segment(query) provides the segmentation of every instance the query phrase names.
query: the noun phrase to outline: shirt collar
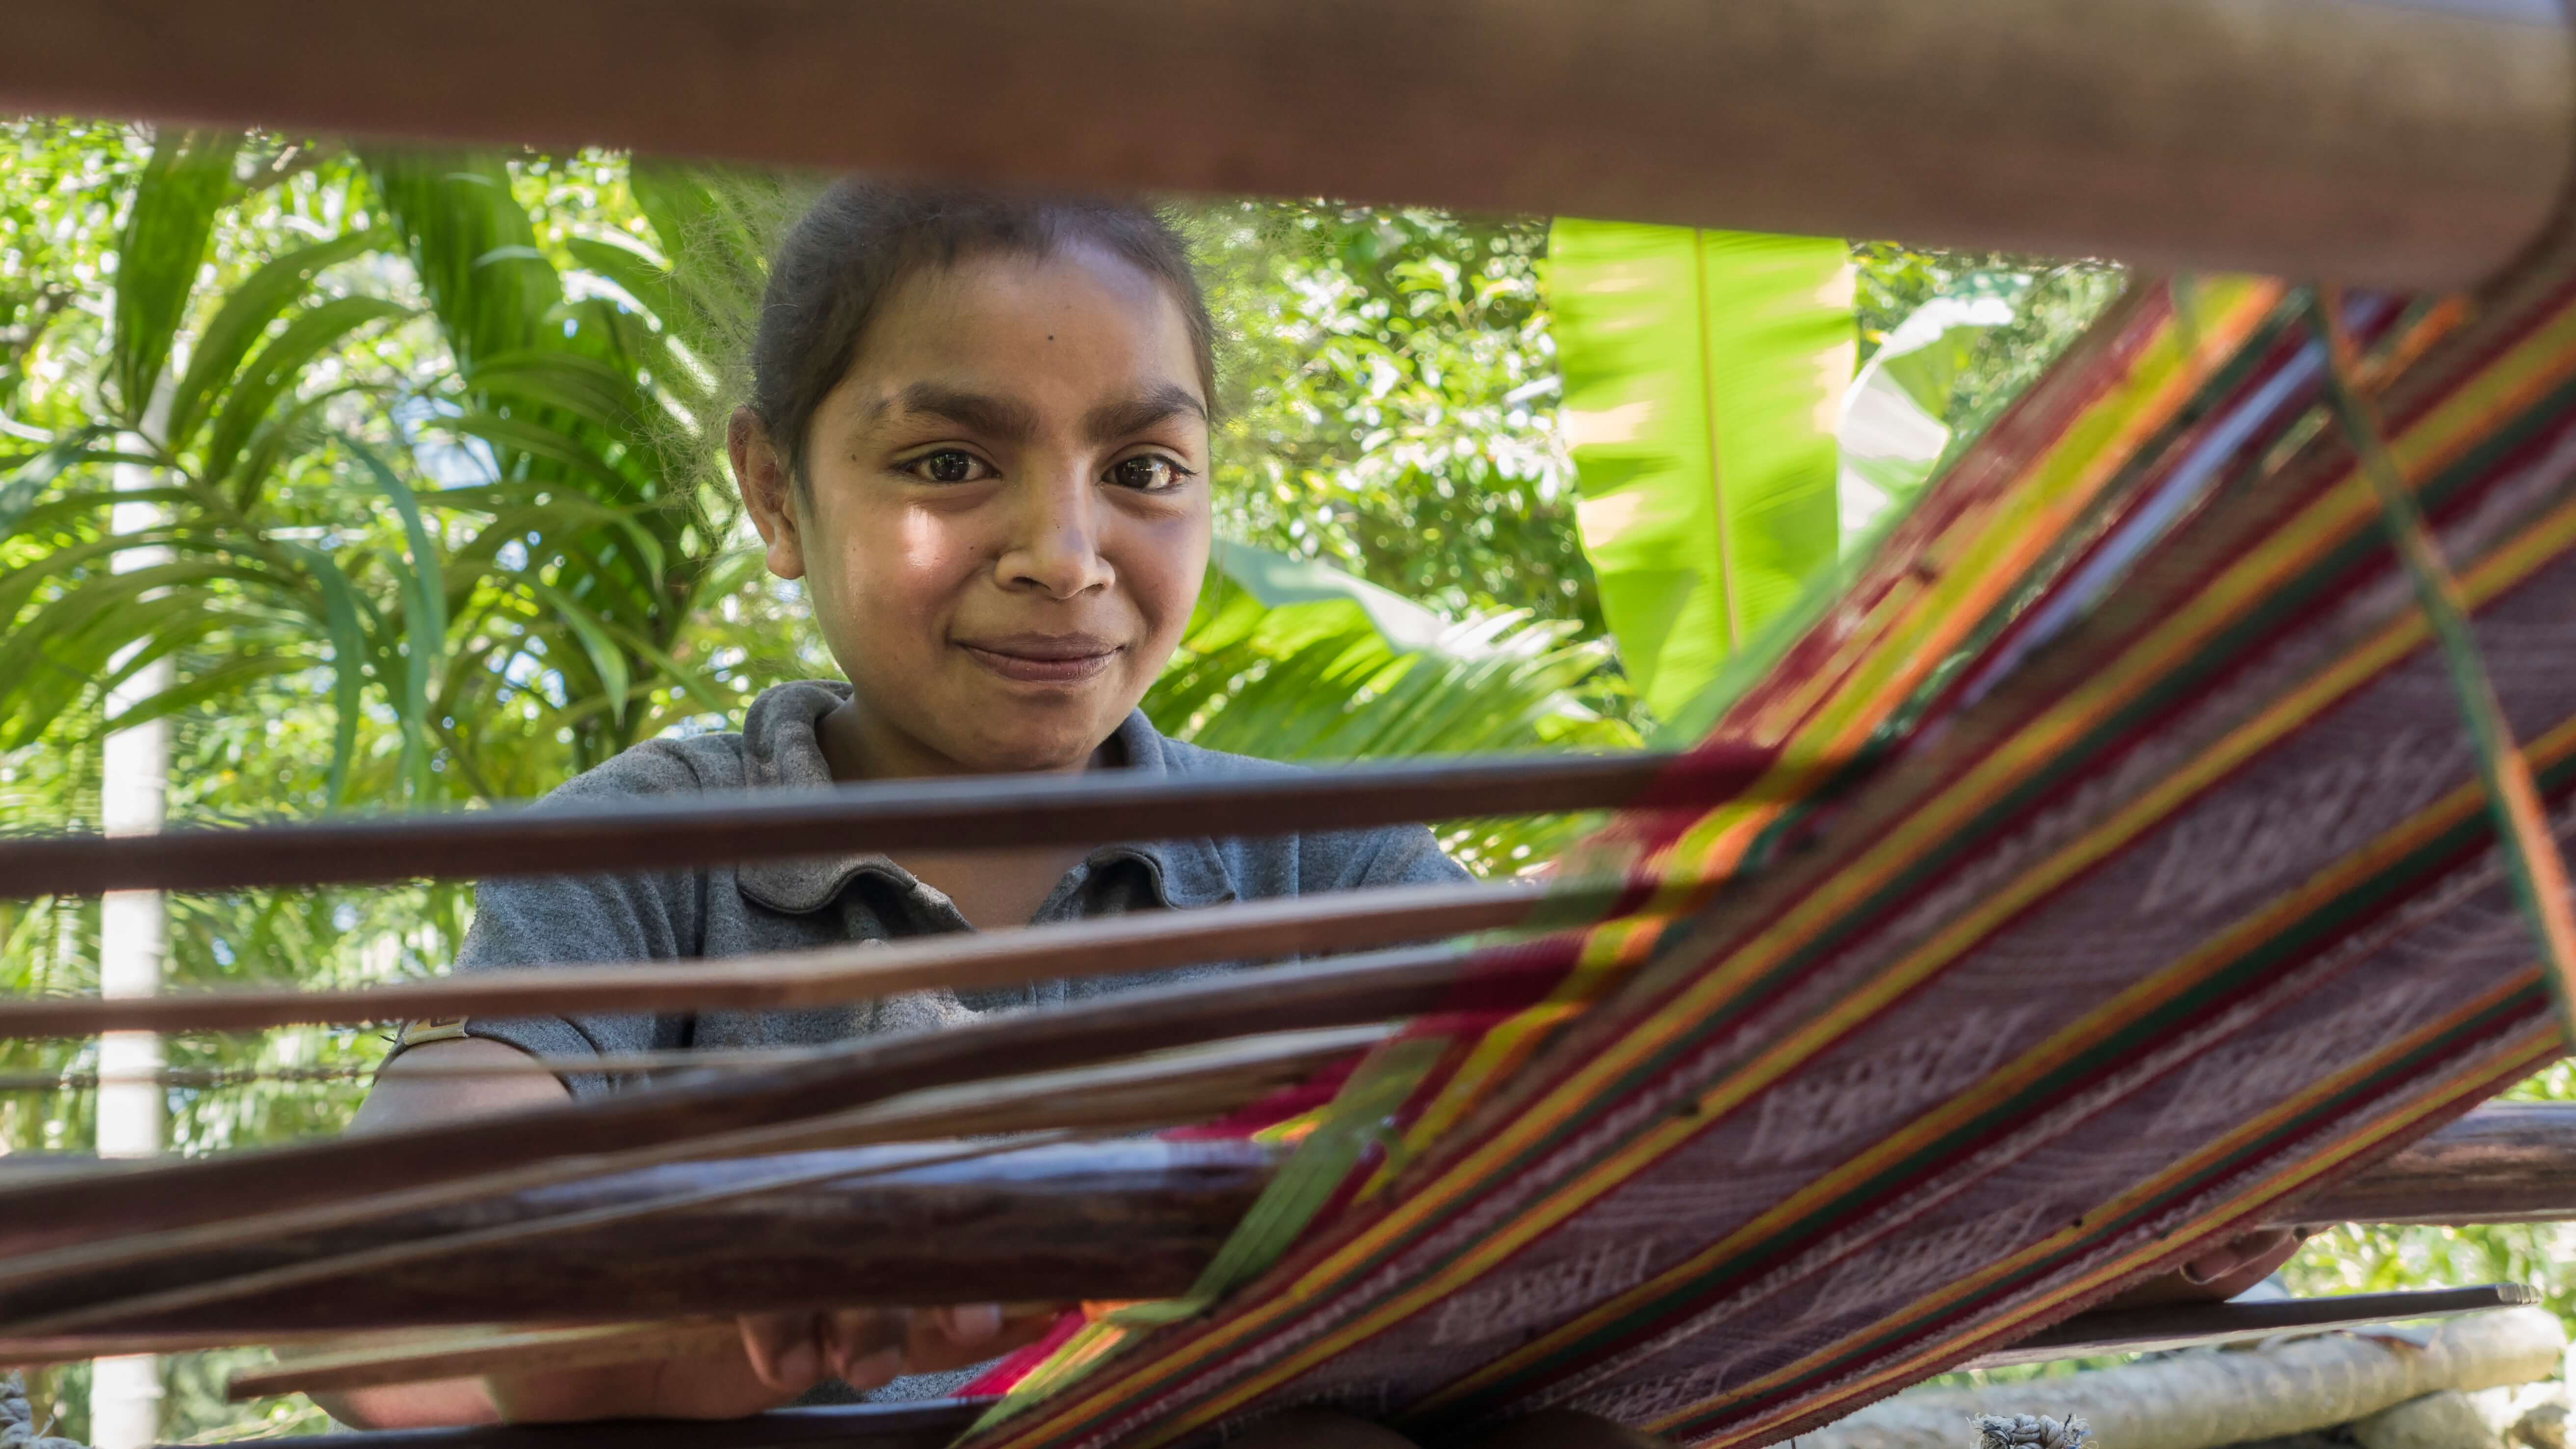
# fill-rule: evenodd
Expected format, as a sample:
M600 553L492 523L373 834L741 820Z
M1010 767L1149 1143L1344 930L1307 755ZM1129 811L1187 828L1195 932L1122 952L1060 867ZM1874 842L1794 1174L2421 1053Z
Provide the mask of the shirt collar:
M755 699L745 719L742 740L747 785L754 789L834 789L816 730L819 719L850 697L852 687L840 681L801 681L774 686ZM766 907L793 915L824 910L857 877L874 874L904 889L919 888L915 878L882 854L854 852L844 855L747 861L736 866L736 880L742 895ZM1237 887L1213 838L1195 837L1160 842L1111 844L1092 851L1083 864L1090 873L1121 860L1141 864L1160 906L1189 909L1236 899ZM1141 710L1135 710L1112 735L1130 771L1157 777L1174 774L1172 750Z

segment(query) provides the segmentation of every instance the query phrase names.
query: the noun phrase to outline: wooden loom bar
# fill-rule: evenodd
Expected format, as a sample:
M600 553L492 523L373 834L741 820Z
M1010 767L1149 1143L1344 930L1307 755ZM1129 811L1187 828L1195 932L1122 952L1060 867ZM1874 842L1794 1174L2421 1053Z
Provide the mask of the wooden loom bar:
M739 1352L743 1332L732 1318L687 1318L660 1321L479 1334L392 1347L352 1350L324 1356L287 1359L267 1368L234 1373L227 1381L225 1398L236 1403L279 1394L344 1392L353 1389L481 1375L498 1371L567 1370L650 1360L701 1359Z
M68 1304L325 1257L347 1261L291 1292L249 1289L199 1306L116 1315L113 1328L0 1336L0 1364L33 1362L166 1345L284 1339L303 1331L505 1321L521 1311L520 1287L541 1272L561 1300L602 1316L640 1317L803 1304L800 1292L838 1303L909 1303L962 1292L978 1297L1049 1293L1069 1298L1152 1296L1165 1278L1189 1279L1259 1189L1276 1159L1269 1149L1238 1141L1175 1144L1128 1142L1014 1148L986 1161L945 1161L938 1146L852 1149L652 1167L368 1221L337 1231L255 1238L208 1253L0 1296L0 1318L23 1323ZM2370 1203L2416 1204L2426 1221L2576 1220L2576 1106L2483 1107L2337 1190L2285 1214L2294 1221L2387 1221ZM2204 1334L2216 1328L2094 1315L2082 1322L2085 1343L2119 1332ZM430 1248L393 1263L367 1263L349 1255L415 1243ZM784 1185L725 1197L727 1187L756 1187L784 1165L801 1171ZM637 1265L690 1262L685 1285ZM2438 1206L2417 1195L2454 1172L2461 1175ZM615 1218L618 1209L659 1202L671 1206L648 1216ZM871 1251L893 1228L903 1252ZM463 1231L483 1234L441 1250L437 1241ZM1044 1210L1021 1216L1021 1199L1044 1199ZM2057 1330L2028 1349L2062 1347ZM1079 1223L1080 1233L1057 1242L1062 1222Z
M933 848L946 850L1305 832L1460 818L1632 807L1702 807L1752 791L1791 792L1814 783L1815 769L1779 769L1771 751L1709 746L1686 755L1494 756L1207 779L1103 772L888 782L797 792L736 792L692 800L426 813L238 829L191 828L140 836L64 835L0 839L0 896L92 894L113 890L198 890L610 871Z
M2242 1343L2289 1333L2363 1328L2393 1322L2455 1316L2534 1304L2540 1295L2523 1284L2490 1284L2475 1287L2345 1295L2255 1303L2225 1302L2082 1314L1961 1367L1971 1369ZM740 1333L731 1320L675 1319L571 1329L486 1333L451 1343L353 1353L329 1361L294 1361L234 1375L225 1396L235 1403L275 1393L330 1391L526 1369L531 1366L578 1367L735 1352Z
M1580 6L1549 0L1233 0L1176 7L1153 0L548 0L449 0L431 12L385 0L57 0L10 7L0 26L0 103L24 109L497 143L576 144L1059 186L1313 195L1979 246L2449 289L2491 274L2542 233L2569 177L2576 85L2565 16L2541 0L2458 0L2422 6L2305 0L1985 0L1967 7L1902 0L1639 0ZM950 78L972 76L975 105L939 104Z
M2489 1311L2538 1303L2538 1291L2521 1284L2493 1284L2462 1288L2418 1290L2254 1302L2222 1302L2082 1313L1996 1352L1982 1355L1960 1366L1963 1370L2244 1342L2292 1332L2313 1332Z
M1506 882L1386 888L1089 919L1006 931L946 934L789 953L622 965L542 966L466 973L408 983L334 991L275 988L176 993L144 998L16 998L0 1001L0 1037L87 1036L108 1031L182 1032L248 1030L293 1024L721 1009L766 1010L844 1003L937 988L980 989L1192 965L1346 951L1524 925L1541 905L1570 912L1609 905L1625 887Z
M898 1094L1022 1073L1069 1068L1199 1042L1416 1015L1454 1001L1469 963L1452 950L1430 949L1230 975L1059 1008L992 1018L945 1031L861 1040L822 1059L752 1076L680 1083L600 1100L360 1137L312 1141L187 1162L139 1162L96 1172L39 1174L23 1185L0 1180L1 1279L93 1267L103 1262L252 1238L299 1213L385 1202L389 1212L420 1205L404 1195L434 1190L472 1196L479 1184L542 1166L570 1178L639 1164L629 1154L687 1155L728 1133L785 1127L868 1106ZM1564 951L1534 942L1523 957L1477 966L1479 982L1548 981L1564 968Z
M2494 1103L2482 1106L2349 1181L2283 1207L2276 1215L2282 1224L2339 1223L2462 1225L2511 1222L2576 1220L2576 1105L2549 1103Z
M1045 1154L1074 1131L1129 1132L1211 1120L1384 1040L1386 1026L1274 1034L1091 1068L1028 1075L903 1095L835 1123L800 1123L760 1156L670 1164L609 1177L548 1178L401 1211L327 1212L152 1253L128 1239L65 1270L0 1263L0 1317L19 1335L54 1335L108 1324L166 1332L202 1325L239 1333L247 1323L368 1329L521 1318L528 1281L564 1284L589 1317L814 1307L817 1300L904 1302L954 1290L963 1258L905 1243L902 1258L886 1260L880 1238L889 1221L926 1229L943 1216L995 1212L1041 1183L1059 1199L1075 1184L1125 1183L1071 1215L1099 1227L1171 1210L1171 1200L1267 1162L1253 1149L1141 1148L1069 1159ZM1050 1269L1052 1239L1022 1224L1004 1239L968 1237L1013 1260L1016 1289L1078 1295L1097 1262ZM770 1222L782 1205L831 1221L836 1236L808 1243L818 1267L783 1272L772 1256L792 1252L802 1226ZM1149 1272L1160 1249L1110 1230L1136 1272ZM699 1225L694 1247L676 1247L658 1224ZM850 1197L880 1196L896 1178L896 1196L853 1210ZM943 1205L908 1204L903 1188L946 1199ZM1088 1291L1117 1296L1117 1267ZM917 1275L930 1262L949 1269L945 1283ZM665 1264L689 1262L686 1279L673 1280ZM1081 1260L1100 1245L1082 1243L1069 1256ZM746 1257L728 1232L757 1247ZM848 1147L895 1143L853 1156Z
M989 1401L933 1400L783 1409L735 1420L628 1420L373 1431L311 1436L312 1449L660 1449L683 1443L691 1449L784 1449L798 1444L830 1445L834 1449L944 1449L990 1407Z
M965 1287L970 1298L1130 1299L1173 1295L1186 1290L1266 1185L1276 1155L1250 1143L1140 1140L1053 1145L939 1143L676 1164L301 1234L288 1234L0 1293L0 1316L15 1337L91 1332L234 1335L240 1342L317 1329L359 1331L527 1319L527 1285L542 1282L556 1318L613 1319L950 1301Z
M2538 1303L2538 1291L2521 1284L2491 1284L2465 1288L2400 1291L2249 1303L2225 1302L2080 1314L2007 1348L1961 1365L1968 1369L2227 1345L2294 1333L2331 1331L2492 1311ZM290 1361L233 1375L225 1395L232 1403L287 1392L324 1392L541 1367L568 1368L731 1353L740 1342L740 1331L731 1319L673 1319L566 1329L492 1333L405 1349L361 1351L326 1360Z

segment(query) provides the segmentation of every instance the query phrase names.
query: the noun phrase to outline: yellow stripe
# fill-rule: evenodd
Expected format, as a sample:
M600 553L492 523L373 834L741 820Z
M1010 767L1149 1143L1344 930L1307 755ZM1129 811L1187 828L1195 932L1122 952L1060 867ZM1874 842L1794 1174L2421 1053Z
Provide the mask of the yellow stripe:
M1842 1035L1846 1027L1929 977L2014 915L2131 840L2256 753L2278 742L2330 703L2422 646L2427 634L2420 616L2410 614L2231 734L2166 781L1951 925L1855 994L1728 1078L1690 1118L1669 1119L1576 1181L1584 1183L1606 1172L1618 1178L1687 1138ZM2315 900L2377 869L2380 849L2396 850L2411 828L2403 826L2371 849L2347 858L2303 888L1986 1080L1982 1096L1997 1100L2091 1043L2154 996L2170 994L2313 906ZM1828 1176L1710 1250L1709 1257L1740 1251L1751 1238L1783 1225L1943 1133L1991 1102L1967 1096ZM2576 541L2576 505L2565 506L2475 571L2466 587L2482 602L2519 580ZM1585 1332L1634 1306L1625 1298L1604 1305L1448 1392L1463 1392L1554 1350L1557 1339ZM2416 832L2446 827L2481 808L2482 795L2471 785L2408 824ZM1487 1257L1518 1245L1520 1233L1489 1239ZM1570 1210L1584 1196L1570 1187L1546 1208ZM1838 915L1844 902L1813 899L1813 914ZM1978 774L2029 752L2005 747ZM1692 1007L1677 1005L1666 1020L1695 1017ZM1640 1298L1663 1289L1660 1281L1635 1291ZM2576 734L2562 728L2551 741L2576 740ZM1942 820L1931 827L1945 837L1954 826ZM2077 733L2060 721L2059 739ZM1562 1214L1542 1210L1548 1227Z
M2389 661L2423 642L2423 625L2412 616L2391 626L2337 669L2229 737L2231 758L2215 762L2204 754L2192 781L2171 781L2087 838L2094 848L2081 863L2062 854L2040 868L2056 878L2035 884L2027 875L2010 901L1997 901L1936 937L1920 954L1718 1086L1696 1118L1667 1122L1564 1186L1549 1200L1435 1277L1298 1355L1318 1361L1420 1308L1517 1249L1625 1177L1839 1036L1843 1023L1877 1009L2072 871L2152 822L2232 768L2250 749L2278 738L2312 713L2318 702L2348 690ZM1839 885L1874 862L1882 866L1872 887L1894 875L1892 867L1954 832L1959 821L2164 674L2163 665L2195 648L2263 596L2279 575L2312 561L2372 518L2366 492L2348 475L2293 524L2283 528L2111 671L1988 759L1959 788L1939 801L1949 819L1927 820L1934 808L1915 813L1889 842L1836 880ZM1759 953L1766 967L1843 910L1846 901L1809 897L1802 922L1787 920L1725 963L1553 1095L1552 1105L1589 1102L1603 1080L1643 1055L1640 1039L1659 1043L1730 995L1750 973L1744 956ZM2562 550L2576 522L2576 505L2561 510L2477 571L2475 591L2482 600ZM2435 410L2410 435L2430 458L2450 447L2443 435L2474 420L2457 410ZM1540 1108L1520 1117L1508 1139L1527 1138L1535 1125L1563 1115ZM1469 1159L1466 1168L1517 1147L1517 1140L1497 1140ZM1260 1376L1256 1394L1296 1371L1284 1365ZM2576 357L2539 358L2566 373ZM2319 515L2342 525L2340 530L2313 526ZM2123 689L2104 681L2132 670Z
M2299 1189L2466 1097L2485 1094L2497 1082L2556 1058L2561 1049L2553 1027L2528 1028L2498 1057L2506 1064L2494 1071L2440 1083L2435 1091L2404 1109L2373 1120L2367 1128L2306 1160L2297 1172L2268 1179L2194 1218L2191 1223L2022 1305L2008 1316L1978 1330L1984 1341L2010 1341L2012 1328L2044 1316L2058 1305L2091 1294L2171 1254L2173 1238L2190 1240L2239 1220L2269 1203L2294 1197ZM1917 1380L1955 1357L1959 1346L1954 1340L1882 1366L1854 1384L1837 1385L1837 1396L1861 1399L1880 1387ZM1875 1328L1772 1374L1651 1422L1656 1433L1687 1421L1730 1398L1776 1386L1826 1361ZM2081 1231L2069 1229L1975 1276L1930 1306L1944 1306L2082 1238ZM1702 1442L1698 1449L1719 1449L1753 1439L1800 1410L1786 1406L1719 1437ZM2446 1021L2453 1024L2538 980L2538 972L2525 972ZM2150 1200L2163 1186L2147 1184L2106 1206L2101 1216L2118 1216ZM2327 1094L2315 1090L2256 1123L2265 1130L2298 1114ZM2194 1163L2211 1163L2249 1138L2242 1130L2221 1146L2196 1155ZM2362 1067L2339 1074L2339 1082L2358 1080L2366 1068L2403 1055L2403 1047L2380 1053ZM2428 1028L2407 1039L2411 1044L2429 1038L2437 1028ZM2180 1180L2180 1171L2164 1174L2161 1185ZM1909 1305L1909 1314L1926 1306Z
M1933 590L1894 589L1858 636L1876 646L1802 734L1854 745L1918 684L1923 675L2101 488L2139 442L2191 396L2208 371L2226 360L2283 295L2277 284L2223 278L2202 289L2218 316L2201 321L2199 347L2186 357L2175 348L2170 323L2123 385L2089 408L2013 492L1980 514L1961 519L1931 551L1958 539L1959 557L1946 563ZM1230 1322L1119 1378L1178 1373L1275 1321L1456 1196L1473 1188L1482 1168L1540 1129L1536 1116L1554 1120L1609 1073L1595 1069L1562 1086L1547 1103L1559 1111L1526 1116L1499 1140L1457 1165L1268 1303L1249 1306ZM1675 857L1698 851L1713 861L1741 848L1762 825L1745 806L1715 811L1684 837ZM1720 998L1742 985L1749 972L1720 969L1690 994L1694 1002ZM1050 1423L1109 1409L1122 1392L1113 1386L1050 1416ZM2104 421L2104 412L2135 409L2131 417Z
M2299 520L2231 569L2219 586L2197 598L2188 613L2133 651L2122 667L2131 669L2142 656L2159 663L2180 656L2206 639L2262 594L2259 586L2320 556L2370 518L2368 494L2348 474ZM2404 440L2410 473L2435 470L2484 435L2485 425L2497 412L2526 404L2576 369L2576 310L2564 312L2410 429ZM2111 699L2084 700L2080 694L2054 712L2056 729L2026 732L2007 745L2011 758L1989 757L1981 776L2021 775L2023 762L2048 759L2079 731L2072 727L2106 716ZM2502 575L2521 575L2564 548L2568 527L2576 522L2576 510L2563 509L2543 528L2525 536L2479 571L2483 599L2502 587ZM2384 654L2403 634L2420 646L2424 628L2411 620L2384 632L2362 655ZM1925 811L1911 818L1911 836L1938 838L1955 828L1952 821L1927 822ZM1983 803L1970 781L1944 801ZM2287 701L2266 714L2275 727L2297 720L2286 715ZM1990 923L2007 913L1991 905L1983 914ZM1971 923L1959 923L1946 936L1963 937ZM2149 684L2162 675L2151 667L2141 678ZM1704 1129L1704 1118L1689 1123L1689 1131ZM2348 678L2333 694L2360 681ZM2135 694L2138 679L2122 694ZM1595 1321L1610 1315L1596 1309ZM1535 1347L1519 1357L1535 1357Z
M2098 1045L2106 1037L2202 981L2214 971L2432 839L2484 811L2483 789L2473 780L2334 864L2168 968L2138 983L1979 1082L1805 1187L1711 1246L1437 1392L1418 1406L1426 1411L1509 1377L1734 1257L1814 1214L1835 1199L2000 1106L2011 1096ZM1705 1126L1720 1110L1713 1092L1699 1113L1657 1131L1665 1151ZM2576 753L2576 719L2534 744L2534 751L2553 765Z
M2198 330L2199 348L2184 355L2169 323L2125 383L2077 420L2018 488L1981 513L1962 518L1930 552L1955 539L1956 559L1942 563L1935 588L1899 588L1875 612L1887 620L1862 629L1886 642L1831 699L1809 735L1823 734L1819 752L1855 747L1906 697L2118 471L2133 449L2171 416L2269 313L2283 292L2275 283L2231 279L2238 293L2231 301L2227 283L2216 284L2203 295L2222 304ZM1402 1231L1473 1176L1480 1153L1299 1281L1284 1297L1300 1301L1376 1250L1391 1231ZM1778 805L1722 807L1683 836L1674 855L1728 860L1779 812ZM1197 1360L1280 1311L1267 1304L1244 1314L1223 1333L1210 1333L1165 1361L1171 1371ZM2132 416L2103 420L2104 411L2136 409ZM1749 972L1722 973L1739 986Z
M2141 353L2128 379L2088 407L2010 491L1959 520L1927 551L1939 568L1938 588L1894 588L1857 634L1877 644L1876 667L1856 669L1804 734L1846 746L1860 742L1991 605L2043 545L2033 538L2044 523L2053 538L2116 472L2117 460L2164 423L2233 352L2285 294L2281 285L2259 279L2212 278L2198 291L2196 308L2216 314L2197 318L2198 347L2186 354L2170 321ZM1122 1384L1142 1373L1168 1376L1229 1348L1331 1285L1334 1279L1474 1185L1478 1167L1496 1155L1490 1150L1471 1155L1268 1303L1249 1305L1228 1322L1119 1377ZM1674 857L1698 852L1713 863L1751 839L1777 807L1721 807L1684 836ZM1111 1386L1048 1417L1049 1423L1108 1410L1122 1393ZM2105 424L2103 414L2127 409L2139 416ZM1035 1428L1018 1442L1035 1443L1049 1431Z

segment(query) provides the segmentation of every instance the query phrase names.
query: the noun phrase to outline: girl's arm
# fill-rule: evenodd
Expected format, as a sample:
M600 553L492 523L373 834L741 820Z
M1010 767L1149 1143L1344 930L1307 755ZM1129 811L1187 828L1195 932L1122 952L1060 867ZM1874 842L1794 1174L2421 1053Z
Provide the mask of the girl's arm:
M988 1307L909 1314L874 1311L746 1315L742 1348L718 1357L388 1386L315 1397L336 1420L365 1429L630 1417L729 1418L787 1404L825 1378L836 1375L864 1390L906 1372L965 1365L994 1353L1000 1315ZM476 1037L422 1042L387 1064L348 1130L354 1133L378 1132L555 1104L570 1097L562 1082L549 1075L507 1071L484 1076L448 1075L455 1064L512 1063L523 1055L504 1043ZM412 1069L423 1060L441 1064L436 1074Z

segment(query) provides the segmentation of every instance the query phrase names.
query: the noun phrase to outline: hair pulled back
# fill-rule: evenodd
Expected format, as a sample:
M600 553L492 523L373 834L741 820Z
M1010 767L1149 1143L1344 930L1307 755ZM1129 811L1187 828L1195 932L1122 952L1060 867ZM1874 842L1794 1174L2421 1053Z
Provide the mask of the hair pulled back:
M1184 239L1160 214L1141 206L1081 197L1012 195L950 186L900 185L854 177L836 184L787 232L771 264L752 346L752 408L790 475L802 478L810 422L821 403L849 371L868 328L886 297L910 274L988 252L1045 258L1073 244L1090 244L1122 258L1165 285L1181 306L1195 355L1203 398L1214 404L1213 325Z

